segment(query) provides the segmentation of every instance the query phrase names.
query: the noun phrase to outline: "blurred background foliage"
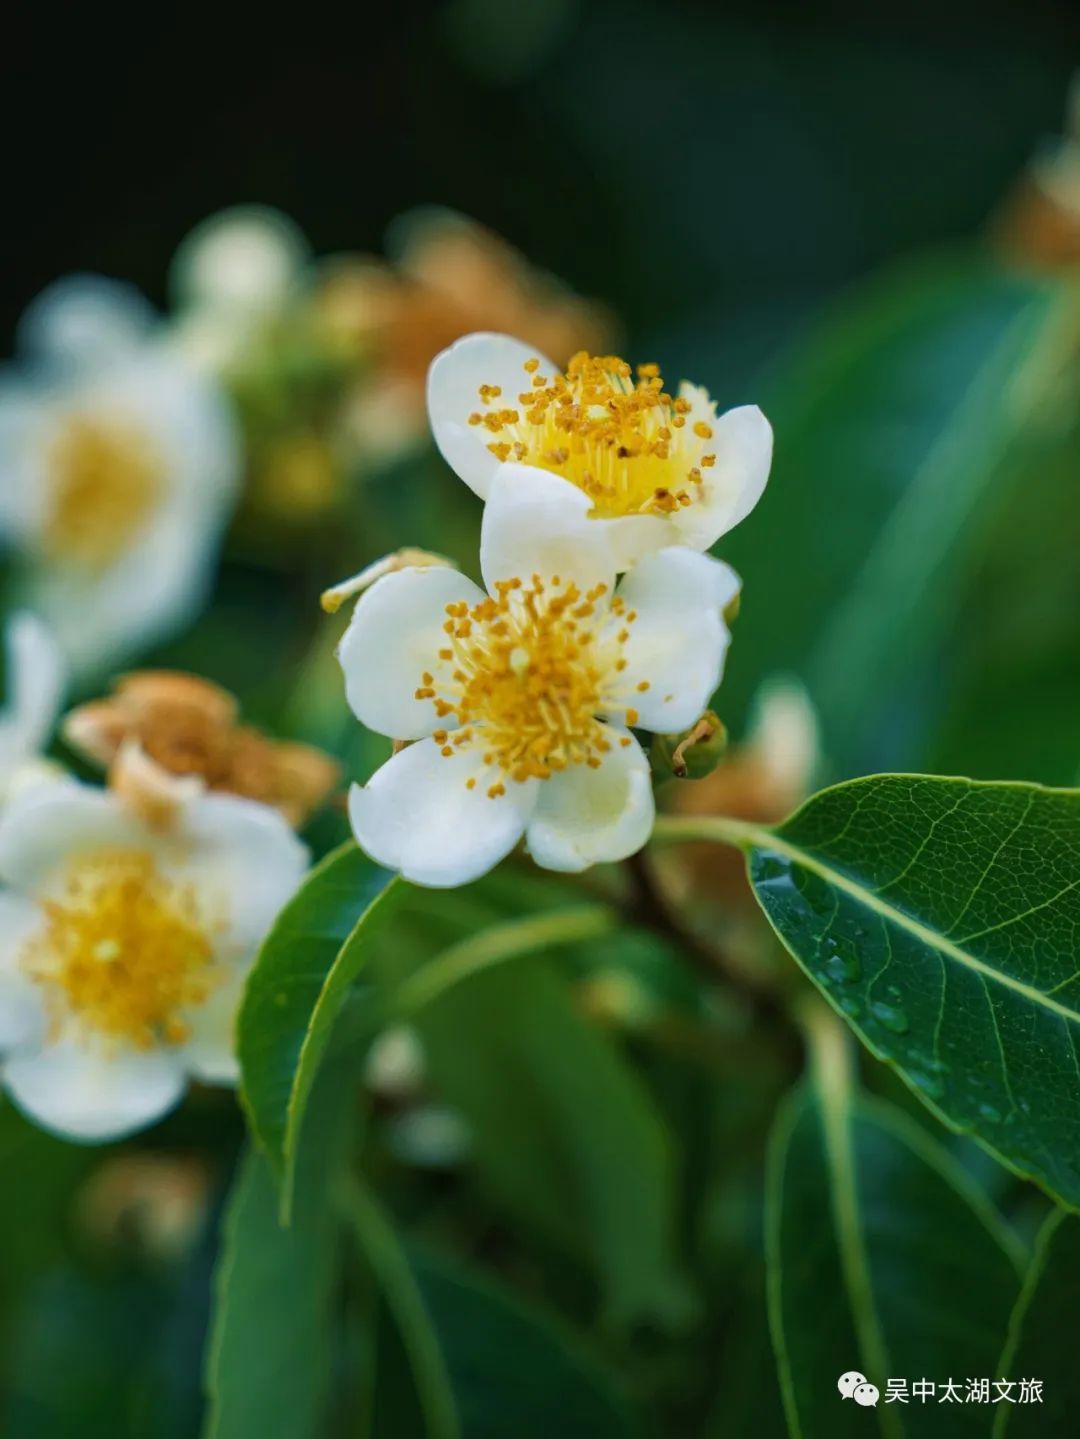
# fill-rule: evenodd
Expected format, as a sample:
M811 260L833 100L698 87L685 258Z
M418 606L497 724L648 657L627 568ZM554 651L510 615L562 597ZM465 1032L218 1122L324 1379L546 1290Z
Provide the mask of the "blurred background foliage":
M106 36L97 14L19 17L5 63L7 242L0 321L8 336L27 300L58 274L85 269L130 279L164 309L172 254L194 224L227 204L268 203L296 220L316 256L401 253L394 218L425 204L472 216L587 298L627 355L706 384L722 405L759 401L776 428L776 467L763 503L721 546L746 583L719 711L735 745L706 802L772 819L805 790L753 769L752 720L763 682L797 676L817 717L819 780L895 767L1072 784L1080 771L1080 498L1078 472L1080 185L1071 212L1039 182L1062 122L1079 27L1065 4L947 4L895 14L862 6L559 0L529 7L452 0L438 7L383 7L352 27L316 14L258 21L237 53L205 18L158 17L153 36ZM777 1010L774 953L724 856L697 878L690 853L667 879L684 935L642 931L478 977L430 1009L417 1036L387 1033L365 1070L364 1193L353 1197L354 1248L330 1253L315 1174L288 1271L272 1277L278 1298L322 1264L338 1325L320 1334L284 1307L278 1344L241 1361L292 1366L298 1387L292 1417L217 1408L214 1434L307 1433L308 1414L330 1394L329 1433L448 1434L447 1411L473 1436L784 1433L765 1324L761 1248L762 1157L773 1110L799 1068L799 1044ZM15 1439L196 1434L204 1420L201 1372L221 1214L244 1131L232 1097L204 1091L146 1137L106 1152L61 1145L0 1107L0 1432ZM233 524L211 607L147 662L190 668L237 691L249 720L332 749L361 777L383 754L347 717L331 652L342 624L318 615L323 587L400 543L426 544L472 563L477 505L421 439L393 454L351 456L331 504L260 506L254 485ZM289 321L234 382L256 473L264 450L318 433L339 377L303 326ZM527 871L510 872L398 927L386 964L413 968L455 936L533 903ZM943 1142L1028 1241L1045 1205L965 1140ZM244 1177L233 1224L271 1224L263 1174ZM318 851L345 837L343 816L327 812L308 833ZM867 1082L929 1124L894 1079L875 1072ZM720 935L733 982L702 980Z

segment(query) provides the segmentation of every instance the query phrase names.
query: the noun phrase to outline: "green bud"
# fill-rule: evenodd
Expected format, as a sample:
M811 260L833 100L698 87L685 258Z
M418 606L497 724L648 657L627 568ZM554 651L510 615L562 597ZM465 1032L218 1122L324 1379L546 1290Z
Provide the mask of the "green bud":
M658 779L702 779L715 769L727 747L727 732L724 725L712 711L707 711L689 729L678 734L654 735L650 751L651 766Z

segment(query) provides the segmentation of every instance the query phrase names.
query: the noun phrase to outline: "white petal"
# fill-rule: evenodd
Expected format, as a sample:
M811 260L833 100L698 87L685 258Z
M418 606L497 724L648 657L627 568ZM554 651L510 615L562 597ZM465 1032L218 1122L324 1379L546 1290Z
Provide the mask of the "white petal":
M550 377L558 368L522 341L500 334L478 333L464 337L437 356L429 370L427 392L429 418L436 443L451 468L480 496L485 499L500 462L486 447L492 437L482 425L469 426L469 414L485 410L479 396L479 387L486 384L501 387L502 393L497 402L499 407L517 407L517 395L530 387L531 377L523 368L528 359L540 359L541 373Z
M7 701L4 713L0 717L0 765L7 767L35 756L44 748L55 724L66 680L66 669L60 650L47 626L33 614L24 612L14 615L8 622L5 633L8 685Z
M679 536L679 541L696 549L707 549L749 514L759 500L767 482L771 463L773 440L771 425L757 406L744 406L726 412L712 425L713 437L704 448L716 456L715 465L704 470L704 492L696 502L673 513L671 521Z
M88 371L110 364L138 347L150 331L156 317L150 304L134 287L126 283L89 274L75 274L56 281L39 294L26 309L19 324L18 345L33 359L75 370Z
M538 865L554 870L575 873L597 863L618 861L636 852L648 841L655 815L649 763L636 739L613 726L605 726L612 748L595 770L581 765L564 771L543 782L535 811L526 831L527 848Z
M26 942L42 923L41 911L28 900L10 893L0 893L0 1051L39 1041L45 1030L45 1013L40 989L23 973L20 961Z
M353 786L348 807L356 839L373 859L416 883L433 887L453 887L478 878L505 857L519 840L536 802L538 780L505 783L507 793L491 799L486 791L498 772L483 770L479 750L463 750L450 757L442 756L434 740L424 739L402 750L376 772L365 787ZM478 782L471 791L465 783L471 776Z
M739 591L741 581L729 566L709 556L681 547L671 547L643 560L622 580L617 593L625 600L627 610L638 616L627 628L631 637L620 650L627 662L618 693L619 707L604 704L609 713L621 717L628 706L637 710L641 727L666 734L689 727L702 713L721 680L730 635L722 613ZM638 682L648 682L648 690L638 692ZM614 615L612 625L622 622Z
M244 953L262 941L281 908L297 889L308 867L309 852L277 809L232 795L211 793L197 795L187 804L176 833L144 837L143 844L151 843L163 873L192 884L212 916L218 913L226 926L218 948L230 954Z
M622 574L647 555L679 541L677 534L673 533L671 520L655 515L637 514L607 519L593 519L591 523L602 526L606 530L616 572Z
M45 892L62 878L71 857L89 850L138 847L146 840L144 827L122 808L112 794L63 778L40 783L16 796L0 815L0 879L26 894Z
M441 724L430 699L416 700L415 693L424 672L436 672L441 666L437 651L447 645L445 605L462 600L471 606L485 599L482 591L462 574L446 567L410 568L384 577L360 596L338 650L349 704L362 723L375 732L399 739L418 739L430 734Z
M111 1056L71 1040L29 1054L15 1055L4 1063L1 1075L13 1101L34 1122L60 1136L89 1143L121 1138L156 1121L178 1102L185 1087L182 1067L176 1056L161 1051L137 1052L126 1050Z
M193 1077L207 1084L233 1087L238 1083L240 1071L236 1055L235 1024L249 965L229 965L205 1004L185 1012L184 1017L191 1029L191 1036L180 1052L184 1065Z
M480 561L485 584L493 594L497 581L518 578L527 580L535 573L547 581L557 576L588 588L601 581L612 586L617 569L611 546L611 534L606 523L589 518L591 503L588 497L568 480L538 468L515 463L502 465L492 484L482 523Z
M48 482L43 467L48 450L53 407L45 386L34 384L12 365L0 370L0 531L5 541L16 547L33 546L40 532L48 507Z

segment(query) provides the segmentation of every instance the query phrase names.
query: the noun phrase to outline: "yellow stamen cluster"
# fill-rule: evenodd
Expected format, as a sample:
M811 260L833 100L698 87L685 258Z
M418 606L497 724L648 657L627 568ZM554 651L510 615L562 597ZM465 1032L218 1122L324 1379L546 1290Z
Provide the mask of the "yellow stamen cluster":
M178 1045L190 1036L183 1012L204 1002L221 976L215 970L210 934L190 888L162 879L149 856L139 851L98 852L71 865L61 896L44 900L45 928L30 940L22 957L25 970L44 988L49 1012L58 1031L70 1018L111 1043L126 1042L143 1051L159 1043Z
M132 542L162 492L163 464L144 434L132 425L77 415L69 419L53 441L49 454L49 493L44 532L45 550L54 557L99 570L108 566Z
M630 365L616 356L592 357L583 352L571 359L565 375L541 376L538 360L528 360L524 366L530 386L509 406L499 386L481 385L478 392L483 409L469 415L469 423L491 433L487 447L501 462L516 461L551 470L568 479L591 498L596 515L612 517L641 513L670 514L696 501L704 484L703 470L715 465L715 453L706 451L714 432L706 419L691 420L691 401L666 392L657 365L639 365L635 383Z
M575 583L533 575L530 582L514 579L498 583L495 595L470 607L463 601L446 606L446 644L439 652L441 678L426 672L415 698L432 700L438 717L450 722L433 736L447 758L464 747L479 747L484 766L500 773L486 791L492 799L506 793L502 776L516 782L546 778L573 765L599 766L612 744L597 715L622 713L628 726L638 723L637 711L619 701L626 661L621 652L637 617L618 596L606 604L607 585L599 584L585 592ZM608 622L613 615L623 621L618 628ZM638 692L648 688L646 680L634 686Z

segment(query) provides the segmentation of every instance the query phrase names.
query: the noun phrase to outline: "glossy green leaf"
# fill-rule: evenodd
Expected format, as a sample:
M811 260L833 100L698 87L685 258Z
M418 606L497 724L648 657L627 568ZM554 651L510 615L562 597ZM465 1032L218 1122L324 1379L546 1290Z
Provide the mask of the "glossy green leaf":
M891 1062L928 1107L956 1129L969 1131L1018 1174L1035 1179L1072 1207L1080 1201L1080 791L922 776L881 775L836 786L812 798L794 816L772 831L727 820L666 822L660 833L726 839L748 850L750 876L758 899L786 947L877 1056Z
M300 1117L342 999L363 964L369 943L377 934L397 885L388 873L375 865L350 842L328 856L312 873L278 918L263 945L246 987L238 1021L238 1049L242 1071L242 1095L252 1132L278 1176L285 1178L296 1149Z
M207 1357L208 1411L204 1439L266 1439L266 1435L288 1435L290 1439L312 1439L319 1434L325 1409L334 1336L341 1228L334 1198L346 1165L353 1134L355 1055L349 1055L326 1067L303 1139L302 1154L290 1226L281 1226L276 1179L266 1155L252 1148L243 1159L226 1211L215 1283L215 1306Z
M420 1423L419 1439L540 1439L631 1439L641 1431L609 1377L575 1337L502 1287L429 1252L403 1248L388 1218L368 1193L352 1187L346 1202L360 1247L384 1295L410 1367ZM401 1432L384 1417L381 1432Z
M1039 1235L1035 1256L1010 1324L1009 1337L996 1372L1002 1380L1015 1384L998 1406L992 1439L1021 1439L1026 1436L1074 1435L1080 1410L1080 1367L1077 1362L1076 1329L1077 1295L1080 1290L1080 1221L1059 1210L1050 1216ZM1029 1385L1025 1395L1021 1380L1041 1381L1040 1398Z
M485 969L436 998L416 1018L437 1090L468 1119L473 1138L475 1163L499 1204L597 1273L608 1319L614 1323L666 1311L680 1296L672 1251L676 1179L669 1144L653 1100L610 1041L579 1014L564 980L541 964L526 959L512 966Z
M910 681L941 641L969 563L995 505L1013 477L1007 454L1028 425L1031 388L1023 383L1031 358L1053 324L1058 292L964 254L905 265L856 292L787 357L760 398L777 436L773 471L766 494L751 520L723 541L723 553L743 575L746 597L720 702L725 719L745 709L761 679L781 669L800 675L820 712L826 750L847 774L918 758Z
M767 1215L770 1318L790 1433L797 1439L909 1439L988 1434L989 1420L984 1406L963 1403L967 1376L992 1376L1020 1282L1018 1257L995 1212L962 1170L925 1131L897 1109L854 1093L845 1055L846 1035L827 1012L823 1018L822 1061L780 1108L770 1146ZM961 1403L885 1403L889 1377L907 1381L955 1379ZM876 1408L841 1398L836 1381L851 1370L863 1374L881 1393Z

